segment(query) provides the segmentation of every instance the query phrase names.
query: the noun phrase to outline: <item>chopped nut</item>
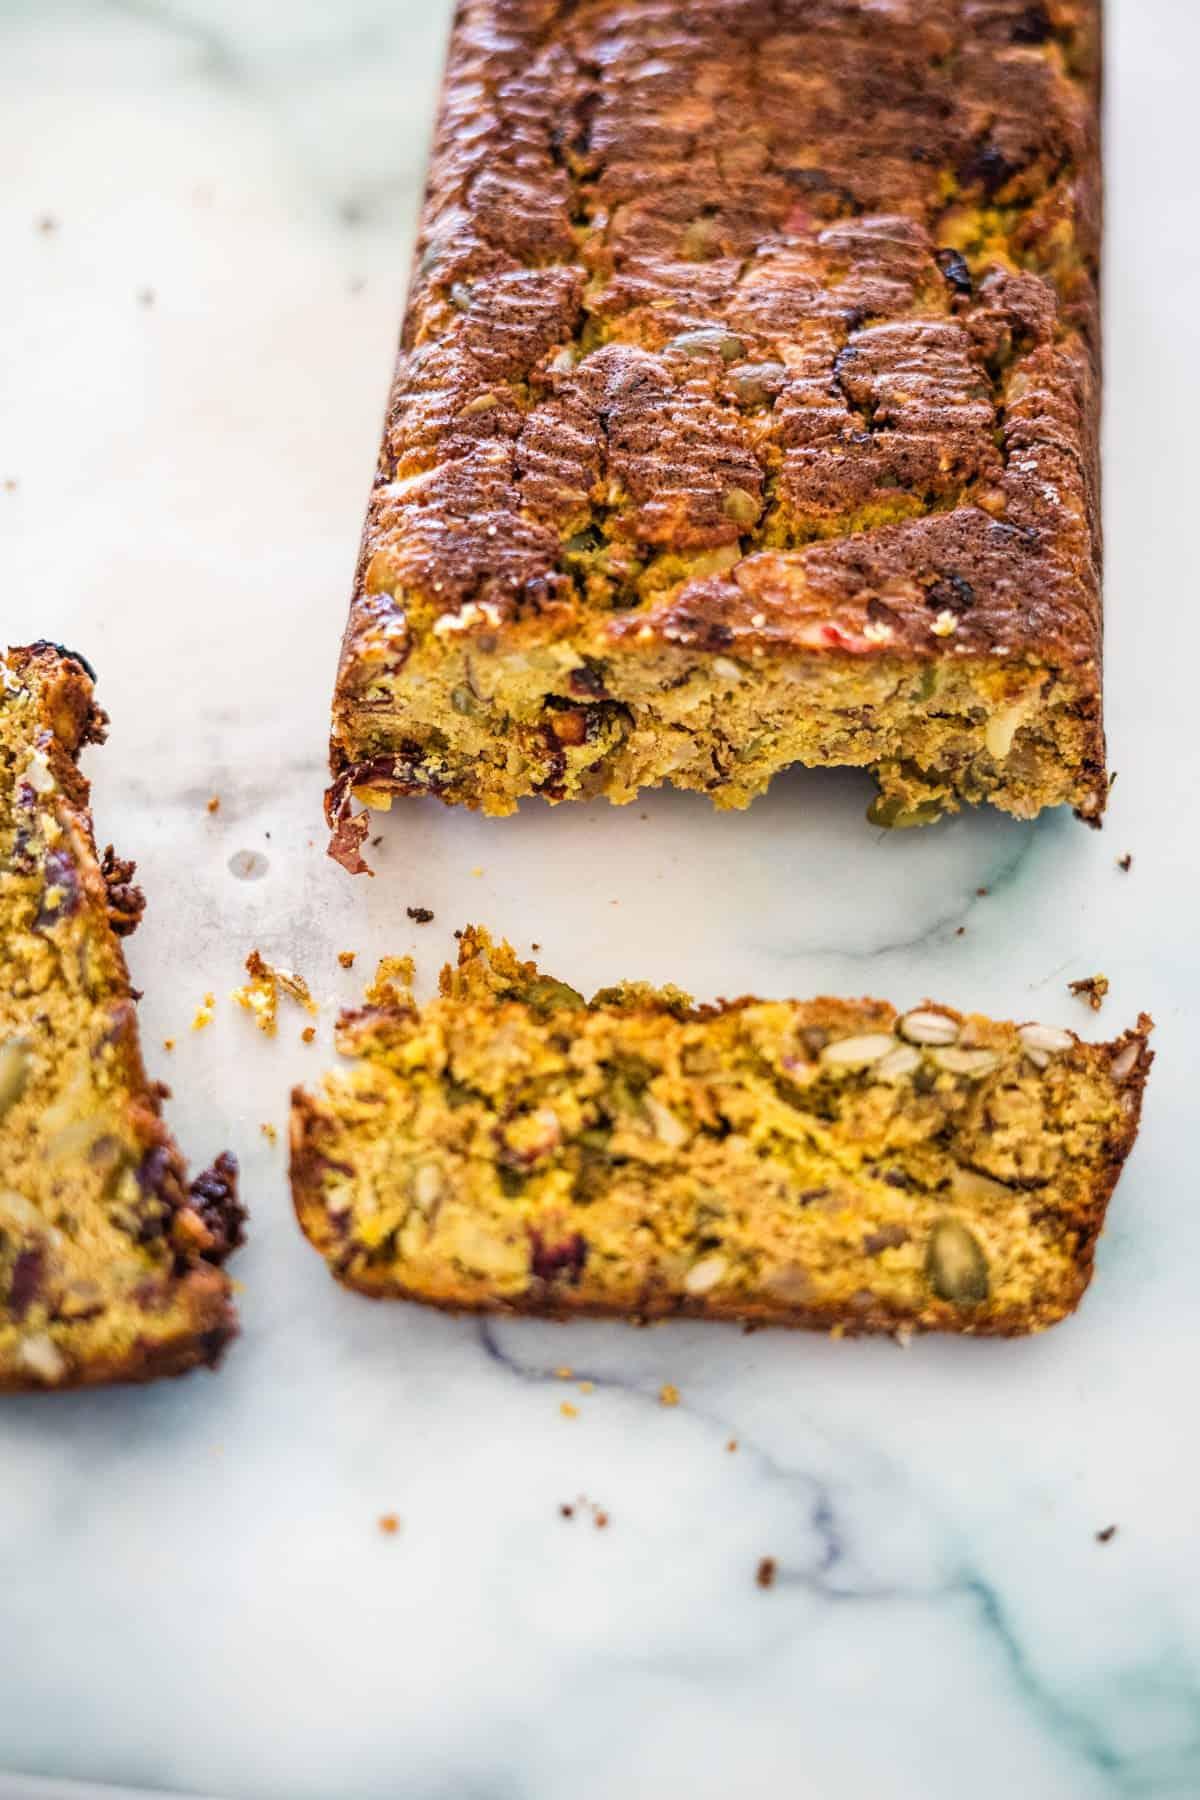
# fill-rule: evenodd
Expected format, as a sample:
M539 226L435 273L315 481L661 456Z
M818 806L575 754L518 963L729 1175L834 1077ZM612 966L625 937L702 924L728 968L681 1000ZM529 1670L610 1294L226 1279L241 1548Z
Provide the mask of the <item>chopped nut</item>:
M672 1383L664 1383L659 1390L658 1398L661 1404L668 1407L673 1407L679 1405L680 1397L679 1389Z
M23 1367L46 1383L52 1385L61 1381L68 1367L65 1357L49 1335L44 1333L33 1333L22 1339L18 1348L18 1358Z
M990 1289L987 1260L975 1235L958 1220L947 1217L938 1221L931 1232L926 1257L926 1274L934 1293L940 1298L957 1305L977 1305L987 1300Z
M1128 1078L1137 1066L1144 1044L1144 1039L1135 1037L1114 1057L1110 1071L1114 1080L1121 1082Z
M919 1052L912 1044L903 1044L898 1046L874 1065L874 1073L877 1079L888 1081L898 1081L906 1078L915 1073L921 1065L921 1057Z

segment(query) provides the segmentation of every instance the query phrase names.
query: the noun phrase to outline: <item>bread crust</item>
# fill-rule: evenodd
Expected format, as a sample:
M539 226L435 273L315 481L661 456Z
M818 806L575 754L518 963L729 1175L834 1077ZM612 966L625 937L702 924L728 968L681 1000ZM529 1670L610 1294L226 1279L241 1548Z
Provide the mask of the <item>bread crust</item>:
M533 791L553 800L600 791L622 800L656 779L706 787L720 803L741 804L789 760L865 763L901 809L988 799L1023 816L1065 800L1095 823L1103 810L1099 482L1100 0L902 0L870 9L848 0L783 10L765 0L700 0L683 14L626 0L465 0L456 20L408 307L334 698L330 811L349 865L351 801L415 792L502 812ZM790 681L771 701L774 741L736 768L701 697L714 661L733 664L743 693ZM684 723L706 744L694 767L662 741ZM805 734L795 716L828 687L832 717ZM987 714L977 742L957 720ZM683 687L692 703L678 718L668 697Z
M216 1363L238 1330L229 1281L219 1266L242 1239L244 1212L237 1198L237 1162L226 1153L192 1182L161 1113L167 1089L149 1079L142 1060L134 994L120 940L137 926L145 902L131 864L95 847L88 783L77 764L83 746L104 740L108 720L94 700L92 671L83 658L59 645L41 642L0 654L0 725L8 758L0 757L0 910L4 915L5 994L0 1004L0 1060L11 1045L28 1045L44 1094L36 1114L9 1093L0 1096L0 1189L34 1182L33 1164L50 1161L55 1172L39 1202L18 1190L0 1196L0 1390L53 1389L148 1380ZM114 1243L107 1212L121 1214L125 1269L119 1280L108 1261ZM111 1162L109 1185L96 1187L96 1158ZM105 1245L91 1260L83 1242L88 1232ZM103 1134L90 1133L89 1120L103 1113ZM57 1219L37 1216L43 1204L53 1204Z

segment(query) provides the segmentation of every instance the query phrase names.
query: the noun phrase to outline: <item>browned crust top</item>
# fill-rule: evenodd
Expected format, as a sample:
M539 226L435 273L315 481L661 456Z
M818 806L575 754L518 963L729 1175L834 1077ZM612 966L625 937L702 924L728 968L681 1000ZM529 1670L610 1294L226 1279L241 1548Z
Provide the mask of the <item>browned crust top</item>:
M881 655L1025 654L1048 665L1096 671L1100 644L1098 477L1099 2L1088 0L701 0L684 10L660 0L463 0L456 22L405 327L343 661L342 696L362 681L359 665L402 662L414 632L474 602L487 630L590 637L629 648L666 641Z

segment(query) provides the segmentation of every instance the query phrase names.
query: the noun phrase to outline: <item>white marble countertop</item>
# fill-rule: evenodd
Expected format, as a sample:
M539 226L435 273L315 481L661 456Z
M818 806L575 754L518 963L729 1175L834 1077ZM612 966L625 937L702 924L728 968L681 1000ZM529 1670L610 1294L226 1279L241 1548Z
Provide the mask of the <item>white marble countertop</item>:
M90 757L99 833L139 860L150 911L130 950L149 1061L176 1088L170 1116L196 1164L230 1143L242 1160L253 1238L236 1263L245 1333L220 1373L140 1391L10 1400L0 1408L0 1762L21 1797L79 1780L240 1800L537 1800L792 1794L827 1800L1068 1800L1200 1794L1200 1603L1195 1402L1200 1235L1196 1143L1199 623L1194 549L1200 252L1193 191L1199 14L1191 0L1112 0L1110 50L1107 484L1110 731L1118 782L1102 835L1059 817L1029 827L984 815L892 837L864 825L865 780L795 774L746 814L717 818L693 795L484 820L413 801L384 824L378 880L353 882L324 857L320 805L329 689L392 350L448 8L441 0L8 0L0 15L0 636L67 640L95 661L113 724L109 748ZM330 1054L331 1017L381 951L415 951L425 984L474 918L543 947L546 966L583 986L634 974L716 993L870 991L906 1004L924 996L1089 1028L1067 979L1107 972L1106 1033L1151 1009L1160 1029L1142 1140L1113 1206L1094 1286L1077 1320L1031 1343L845 1343L719 1328L490 1325L368 1303L336 1289L292 1222L280 1147L259 1131ZM271 1044L226 999L254 945L305 972L324 1001L318 1046L303 1047L294 1013ZM582 1494L610 1515L607 1531L558 1509ZM211 1029L188 1029L207 989L219 995ZM762 1556L779 1564L770 1592L754 1584Z

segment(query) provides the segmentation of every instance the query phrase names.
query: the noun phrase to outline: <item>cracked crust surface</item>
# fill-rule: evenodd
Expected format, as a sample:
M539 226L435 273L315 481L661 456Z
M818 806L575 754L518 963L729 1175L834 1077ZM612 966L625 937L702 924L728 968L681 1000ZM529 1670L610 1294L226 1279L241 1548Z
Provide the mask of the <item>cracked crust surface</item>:
M225 1154L192 1182L161 1116L166 1089L148 1079L142 1062L133 995L119 939L135 928L145 903L131 863L95 849L87 783L76 765L82 746L103 740L106 718L94 703L91 672L80 657L45 642L0 656L0 1389L69 1387L178 1374L198 1364L214 1365L237 1329L228 1280L219 1266L243 1236L235 1161Z
M347 827L351 791L375 803L418 790L503 813L525 793L623 798L664 778L742 805L787 761L862 763L875 771L893 816L986 798L1023 816L1064 800L1093 820L1103 811L1098 508L1099 0L700 0L686 10L649 0L464 0L456 20L410 298L334 703L332 817ZM745 757L734 691L769 690L763 740Z
M419 1009L404 986L377 980L364 1009L342 1017L338 1043L352 1065L327 1076L321 1092L294 1091L291 1128L291 1183L300 1224L340 1281L369 1295L408 1298L451 1309L652 1318L677 1314L850 1332L921 1330L1009 1336L1039 1331L1073 1312L1087 1286L1109 1198L1135 1138L1150 1060L1148 1016L1114 1042L1087 1045L1065 1030L1002 1023L927 1003L902 1017L880 1000L741 1001L698 1009L681 992L633 983L584 998L470 928L435 1000Z

